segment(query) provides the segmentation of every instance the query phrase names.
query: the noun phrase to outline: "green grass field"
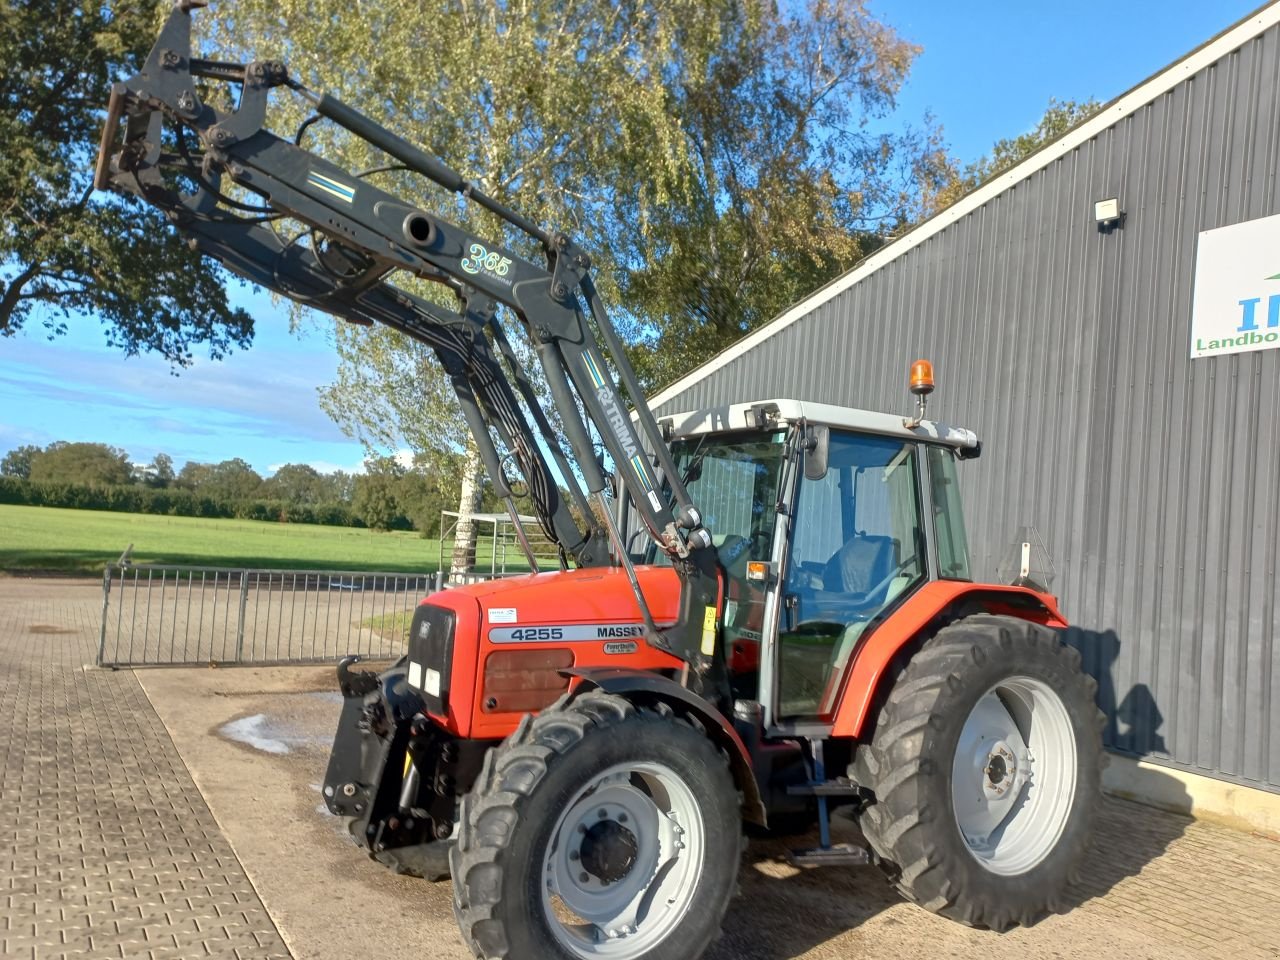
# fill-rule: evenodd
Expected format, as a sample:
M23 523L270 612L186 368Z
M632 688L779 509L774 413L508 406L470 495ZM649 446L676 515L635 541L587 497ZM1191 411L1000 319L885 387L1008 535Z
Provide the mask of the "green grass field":
M106 563L114 561L131 542L133 562L229 567L371 571L418 573L434 571L438 564L438 543L411 532L375 532L363 529L236 520L175 517L23 506L0 505L0 572L45 571L100 575ZM489 560L487 546L482 542L477 568L488 569Z

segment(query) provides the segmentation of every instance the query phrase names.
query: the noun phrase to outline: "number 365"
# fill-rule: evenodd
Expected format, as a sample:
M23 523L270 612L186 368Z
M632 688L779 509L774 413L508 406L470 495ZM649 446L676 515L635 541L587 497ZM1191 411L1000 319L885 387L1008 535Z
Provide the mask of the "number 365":
M483 271L499 276L506 276L511 262L510 258L504 257L497 252L490 252L482 244L472 244L469 249L469 256L460 260L460 267L465 271L472 274L477 274Z

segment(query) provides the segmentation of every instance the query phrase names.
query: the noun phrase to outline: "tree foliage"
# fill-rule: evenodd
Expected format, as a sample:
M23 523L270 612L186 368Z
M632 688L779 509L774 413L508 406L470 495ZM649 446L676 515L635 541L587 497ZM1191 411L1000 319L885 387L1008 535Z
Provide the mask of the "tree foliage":
M396 494L398 482L404 471L392 458L371 458L365 462L365 472L356 478L352 506L355 513L365 525L372 529L385 531L391 529L401 510Z
M0 307L0 336L11 335L35 318L52 333L64 332L63 319L76 312L97 313L106 327L108 341L130 355L153 350L177 365L190 363L193 346L204 346L213 358L251 342L252 319L229 304L222 273L191 250L149 210L125 198L92 194L92 168L111 82L140 63L156 36L154 0L126 0L108 5L92 0L8 0L0 5L0 131Z
M263 492L270 497L292 503L310 503L319 502L324 496L326 484L324 479L318 471L306 464L285 464L277 469L274 474L263 483Z
M937 144L926 134L867 132L866 122L886 114L917 50L869 13L864 0L823 0L780 6L723 0L627 0L602 6L592 0L527 0L516 5L395 0L356 9L316 0L242 0L218 10L212 38L219 49L235 56L282 57L303 83L346 99L411 141L420 142L530 219L573 232L594 257L598 286L616 306L623 328L637 345L633 360L650 386L676 375L859 259L884 227L915 214L922 192L917 181L935 175ZM324 409L371 448L385 450L406 439L416 451L461 451L461 430L452 400L429 353L386 331L340 328L336 339L342 363L338 381L324 393ZM540 255L489 217L464 210L408 173L375 174L389 188L537 260ZM304 144L356 170L385 160L329 124L309 127ZM285 132L303 118L305 104L275 110L272 124Z
M167 454L161 452L156 454L151 463L147 468L145 482L150 486L157 488L167 488L173 483L176 477L172 458Z
M634 364L650 387L672 381L840 273L880 245L886 232L920 214L927 195L946 171L936 131L868 133L868 122L886 117L918 51L856 0L812 0L808 4L748 7L754 15L725 21L703 69L670 86L667 106L680 135L680 188L672 203L642 207L628 190L616 191L614 220L621 228L614 239L628 310L634 319Z
M983 183L1010 169L1046 145L1058 139L1075 126L1096 114L1102 105L1093 99L1078 101L1051 98L1044 114L1035 127L1017 136L996 141L990 153L961 170L951 161L945 184L933 199L933 207L938 210L948 206Z
M0 462L0 475L20 479L26 479L30 477L31 464L35 456L40 454L41 448L34 445L23 445L7 452Z
M55 442L31 458L28 479L33 482L74 483L94 487L126 485L132 481L133 474L128 455L124 450L97 443L79 443Z

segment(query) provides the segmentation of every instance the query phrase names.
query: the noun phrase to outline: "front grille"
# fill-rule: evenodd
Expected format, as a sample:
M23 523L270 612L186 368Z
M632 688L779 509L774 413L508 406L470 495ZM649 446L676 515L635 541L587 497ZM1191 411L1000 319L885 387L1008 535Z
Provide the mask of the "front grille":
M427 711L439 715L447 710L456 615L451 611L428 603L417 606L412 620L409 634L407 679L412 688L421 692Z

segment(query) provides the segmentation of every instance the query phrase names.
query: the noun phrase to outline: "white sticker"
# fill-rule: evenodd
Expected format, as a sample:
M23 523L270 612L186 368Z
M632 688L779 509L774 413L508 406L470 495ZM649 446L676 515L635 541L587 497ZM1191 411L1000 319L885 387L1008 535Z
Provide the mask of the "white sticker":
M421 689L422 687L422 667L419 663L411 661L408 666L408 681L410 686Z
M439 671L432 668L427 668L425 675L425 681L423 687L424 691L430 695L438 697L440 695L441 683L441 675Z
M489 610L489 623L516 623L518 619L516 608L493 608Z
M648 493L648 498L654 510L659 512L663 509L661 501L656 492L650 490Z

